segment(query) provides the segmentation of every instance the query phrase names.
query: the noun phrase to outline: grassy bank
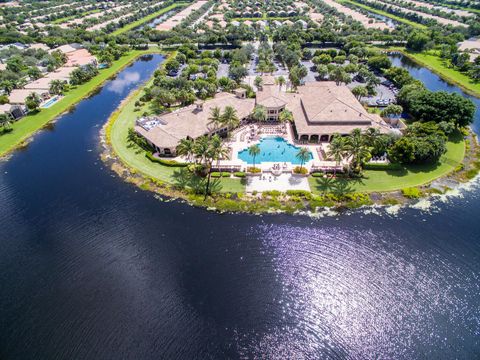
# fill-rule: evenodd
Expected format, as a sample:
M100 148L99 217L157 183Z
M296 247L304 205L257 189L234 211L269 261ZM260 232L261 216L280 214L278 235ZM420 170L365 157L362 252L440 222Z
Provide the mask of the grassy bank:
M404 24L409 25L415 28L420 29L425 29L428 27L427 26L412 21L389 13L372 7L349 0L338 0L338 2L344 5L346 4L350 4L360 8L364 9L373 13L387 17Z
M453 171L461 165L465 155L465 143L461 134L458 134L448 141L447 146L447 151L441 158L438 164L430 165L410 165L398 170L378 171L380 170L365 170L363 179L349 179L327 180L320 178L309 177L309 181L312 192L319 194L333 189L340 188L350 191L371 193L372 192L386 192L424 185Z
M99 75L88 82L72 89L59 101L47 109L41 109L37 114L29 115L13 123L11 132L4 134L0 136L0 156L3 156L22 144L26 140L48 123L67 111L72 107L97 89L107 80L113 76L126 66L133 62L137 58L142 55L150 53L159 53L159 48L151 48L147 50L133 50L118 60L114 62L110 68L99 70Z
M169 184L177 185L186 183L185 169L176 167L171 167L150 161L145 155L145 151L127 141L128 129L133 127L136 119L146 108L139 111L135 111L135 103L142 95L144 86L142 86L125 100L120 107L111 117L106 131L107 135L107 139L116 154L124 164L150 178L153 178ZM239 178L221 178L219 181L221 187L220 192L244 192L245 187ZM152 80L145 85L150 85Z
M441 59L435 51L423 52L415 52L409 51L403 48L394 47L389 49L390 50L399 51L413 61L421 65L436 73L446 81L459 87L467 93L476 97L480 98L480 82L476 83L466 75L448 65L445 60Z
M177 8L182 7L190 2L184 2L182 3L176 3L168 6L158 11L140 19L128 24L123 27L116 30L112 33L113 36L117 36L123 34L140 26L172 10Z

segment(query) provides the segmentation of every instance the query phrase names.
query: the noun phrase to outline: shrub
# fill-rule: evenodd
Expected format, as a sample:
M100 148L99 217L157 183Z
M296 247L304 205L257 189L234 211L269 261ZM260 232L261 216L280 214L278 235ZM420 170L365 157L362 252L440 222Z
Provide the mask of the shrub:
M235 172L234 175L236 177L242 178L246 177L246 176L245 172Z
M253 167L249 167L247 170L248 172L253 173L260 173L261 171L261 169L259 168Z
M320 172L316 172L310 175L313 177L323 177L324 175L324 173Z
M475 168L468 170L465 175L467 179L471 180L472 179L476 177L479 172L479 170Z
M401 164L397 163L368 163L364 165L364 170L376 170L380 171L385 170L383 171L394 170L401 170L402 168Z
M382 202L383 205L396 205L400 203L397 199L390 197L383 199Z
M307 174L308 172L308 170L304 167L302 167L298 166L294 168L293 171L296 174Z
M419 189L415 187L408 187L410 188L406 188L402 189L402 193L406 198L415 199L419 198L420 197L422 193L421 193L420 189Z
M310 199L312 198L312 196L311 192L304 190L287 190L286 193L287 195L292 196L296 196L301 198Z
M269 196L273 197L277 197L283 194L282 193L282 192L275 190L272 190L268 191L264 191L262 195L263 197L267 197Z
M152 153L147 151L146 156L150 161L158 163L165 166L172 167L185 167L189 164L187 163L181 163L174 160L170 160L162 159L154 157Z
M230 173L228 172L212 172L211 175L211 177L215 178L226 177L230 177Z

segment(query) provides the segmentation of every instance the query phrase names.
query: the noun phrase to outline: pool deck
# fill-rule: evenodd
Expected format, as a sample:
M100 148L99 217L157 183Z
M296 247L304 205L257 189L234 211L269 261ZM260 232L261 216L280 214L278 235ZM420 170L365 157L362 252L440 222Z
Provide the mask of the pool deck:
M276 176L270 173L259 176L249 176L247 179L246 188L246 192L251 192L255 191L260 192L272 190L282 191L283 192L287 190L300 190L311 191L308 180L308 178L304 176L294 175L290 173L284 173L280 175Z
M230 150L230 159L219 161L219 166L224 167L239 166L241 171L246 171L248 167L252 166L238 157L238 153L257 143L264 137L281 137L286 140L289 144L299 147L306 147L311 153L314 158L303 165L309 172L314 168L332 168L336 166L334 161L322 160L320 153L328 153L328 143L308 144L300 144L294 141L293 129L290 124L248 124L240 127L232 132L231 137L225 144ZM247 176L246 192L259 191L276 190L282 191L291 190L310 190L307 177L292 174L293 169L299 165L288 162L279 162L266 162L256 163L255 167L262 169L262 175ZM181 157L177 157L176 161L186 161ZM276 165L278 170L273 170Z

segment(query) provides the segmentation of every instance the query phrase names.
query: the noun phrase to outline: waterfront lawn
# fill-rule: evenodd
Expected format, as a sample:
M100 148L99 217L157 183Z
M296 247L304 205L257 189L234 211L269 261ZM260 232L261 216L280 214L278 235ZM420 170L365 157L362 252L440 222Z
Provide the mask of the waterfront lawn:
M113 36L117 36L123 34L140 26L176 8L184 6L190 2L178 2L180 3L175 3L168 6L158 11L144 17L128 24L123 27L116 30L112 33Z
M384 11L350 0L338 0L339 3L344 4L350 4L360 8L364 9L373 13L387 17L397 21L411 26L418 29L425 29L428 27L424 25L419 23L417 23L412 21L401 17L396 15L394 15Z
M438 52L434 51L422 52L414 52L406 50L403 48L391 48L391 50L403 52L402 53L414 61L438 74L447 81L460 87L466 91L477 97L480 97L480 82L475 82L468 76L452 67L443 59L438 56Z
M136 118L142 114L145 109L135 112L135 102L142 96L143 90L143 86L130 96L127 101L122 104L121 108L114 113L107 128L107 134L114 151L127 166L140 172L147 176L161 181L166 183L186 186L192 188L198 184L184 168L166 166L161 164L150 161L145 155L145 151L127 141L128 129L134 126ZM245 192L245 186L241 180L236 178L220 178L217 185L212 188L222 192Z
M351 192L379 192L400 190L404 188L420 186L430 182L437 178L444 176L451 172L461 164L465 155L465 143L460 133L455 135L451 140L447 142L447 151L441 158L438 164L432 165L410 165L398 170L366 170L362 179L357 180L340 178L336 179L329 179L309 177L309 181L312 192L319 194L326 192L334 192L338 191Z
M0 157L11 151L48 123L67 111L80 101L90 94L107 80L113 76L130 63L143 54L154 53L159 53L159 48L151 48L147 50L132 50L129 53L113 63L111 67L99 70L99 74L87 83L77 86L69 91L62 99L46 109L40 109L40 111L34 114L30 114L12 124L12 131L4 134L0 136Z

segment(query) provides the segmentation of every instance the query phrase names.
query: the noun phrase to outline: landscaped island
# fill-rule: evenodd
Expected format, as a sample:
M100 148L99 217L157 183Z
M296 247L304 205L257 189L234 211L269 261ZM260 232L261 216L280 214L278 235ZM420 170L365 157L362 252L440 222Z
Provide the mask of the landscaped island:
M72 0L52 0L41 5L34 2L7 2L0 9L0 62L0 156L25 143L31 135L98 88L102 83L141 54L169 51L171 55L147 85L130 97L111 118L106 133L110 155L119 160L114 166L127 166L144 187L159 187L159 192L186 198L199 205L249 211L313 209L322 205L357 205L375 203L394 204L432 192L444 192L450 185L435 180L447 176L462 180L472 178L478 171L476 139L468 130L474 118L475 106L467 97L443 91L431 91L412 77L407 69L393 66L389 51L400 51L477 96L480 72L478 10L471 2L442 6L433 1L395 3L390 0L284 0L269 2L226 0L205 0L174 2L116 0L106 3Z
M118 173L145 189L172 197L185 199L193 204L221 210L252 212L314 210L326 206L340 206L355 207L374 204L394 205L449 189L438 180L434 186L428 186L435 180L448 176L450 180L463 181L475 176L479 164L474 162L478 152L475 138L460 130L464 117L457 117L458 124L437 124L431 121L405 124L396 116L392 117L384 111L381 116L366 112L347 86L330 82L310 83L294 86L295 79L271 76L254 75L239 86L221 79L223 93L207 95L201 100L183 95L177 100L178 93L173 89L169 99L161 88L180 88L183 81L174 68L174 74L161 69L145 86L131 95L112 116L105 129L106 149L104 156ZM163 68L172 70L172 62L185 62L190 64L183 70L191 81L208 81L208 77L193 76L190 66L200 61L216 68L213 53L191 54L187 61L188 48L182 48L165 62ZM407 107L412 91L425 91L398 69L389 67L383 71L395 82L401 77L407 86L400 95ZM448 95L459 101L457 111L465 106L467 124L471 107L453 95ZM423 110L413 103L409 112L421 119ZM437 98L437 94L428 92L424 94L427 99ZM233 54L233 62L240 52L250 50L243 48ZM399 111L392 104L387 112Z

